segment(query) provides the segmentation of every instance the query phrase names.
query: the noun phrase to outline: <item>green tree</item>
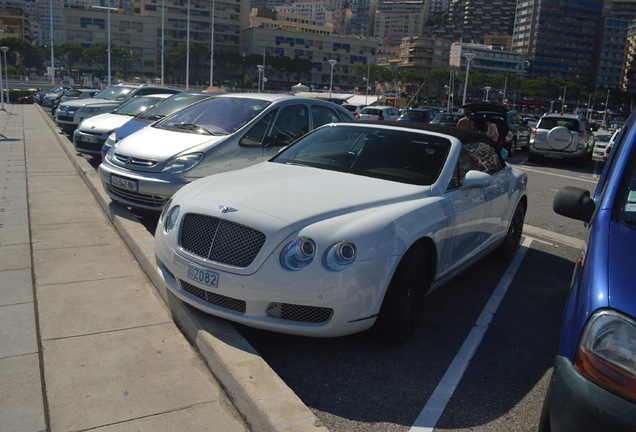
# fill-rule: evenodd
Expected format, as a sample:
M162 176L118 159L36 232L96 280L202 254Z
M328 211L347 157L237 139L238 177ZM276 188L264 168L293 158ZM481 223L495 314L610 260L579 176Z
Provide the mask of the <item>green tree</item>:
M67 71L68 75L72 75L72 70L75 63L82 60L85 55L85 49L81 45L74 43L66 42L60 45L54 45L54 55L56 59L62 61Z
M21 65L30 70L34 70L38 73L43 73L45 69L44 54L43 50L40 49L22 39L11 37L2 38L2 45L9 48L6 54L8 65L16 66Z

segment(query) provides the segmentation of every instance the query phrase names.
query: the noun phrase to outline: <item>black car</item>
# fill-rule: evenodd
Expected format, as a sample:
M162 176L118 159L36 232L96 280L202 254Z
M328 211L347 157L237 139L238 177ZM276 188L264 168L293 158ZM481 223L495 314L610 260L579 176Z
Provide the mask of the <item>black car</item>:
M475 125L476 130L486 133L486 121L494 122L497 126L499 134L498 142L503 145L511 157L518 149L527 149L530 139L532 129L517 111L509 109L509 107L503 104L484 101L469 103L463 106L464 110L470 111L472 115L471 117Z

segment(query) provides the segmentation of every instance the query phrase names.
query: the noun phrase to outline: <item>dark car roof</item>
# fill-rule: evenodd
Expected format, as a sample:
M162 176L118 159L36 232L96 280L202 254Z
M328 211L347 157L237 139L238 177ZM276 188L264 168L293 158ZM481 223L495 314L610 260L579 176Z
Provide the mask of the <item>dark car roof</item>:
M467 129L459 128L452 126L447 126L435 124L427 124L411 122L393 122L369 120L361 120L354 123L363 124L371 124L375 125L397 127L407 129L414 129L449 135L464 143L479 141L488 142L498 151L502 148L501 144L492 141L482 133Z

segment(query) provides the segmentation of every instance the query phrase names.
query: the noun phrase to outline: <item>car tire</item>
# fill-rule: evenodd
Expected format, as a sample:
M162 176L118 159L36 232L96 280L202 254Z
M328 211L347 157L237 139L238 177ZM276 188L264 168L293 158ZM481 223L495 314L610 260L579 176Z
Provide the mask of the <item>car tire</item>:
M432 279L430 260L428 249L424 243L420 242L411 247L403 257L396 270L387 289L378 317L374 325L375 334L384 341L395 344L405 343L411 336L416 326L423 304L423 300Z
M521 239L523 232L523 228L525 217L525 208L522 203L519 203L514 212L507 232L503 242L499 247L497 251L500 258L506 261L509 261L513 259L521 243Z
M573 142L573 138L569 129L563 126L558 126L553 128L548 132L547 137L547 142L550 147L554 150L558 151L562 151L568 148Z

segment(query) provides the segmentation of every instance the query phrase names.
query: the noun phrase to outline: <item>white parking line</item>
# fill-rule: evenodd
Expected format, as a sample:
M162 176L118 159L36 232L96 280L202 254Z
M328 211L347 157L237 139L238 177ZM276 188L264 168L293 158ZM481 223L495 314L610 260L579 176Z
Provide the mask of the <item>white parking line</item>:
M524 161L518 165L520 165L522 170L532 172L549 175L560 177L568 179L588 182L596 184L599 180L596 178L587 178L580 176L576 176L560 174L543 170L532 168L524 163L527 161ZM592 175L595 177L597 176L596 172Z
M533 240L527 236L519 250L482 311L476 323L423 409L411 428L409 432L429 432L434 430L436 424L441 416L464 374L504 296Z

